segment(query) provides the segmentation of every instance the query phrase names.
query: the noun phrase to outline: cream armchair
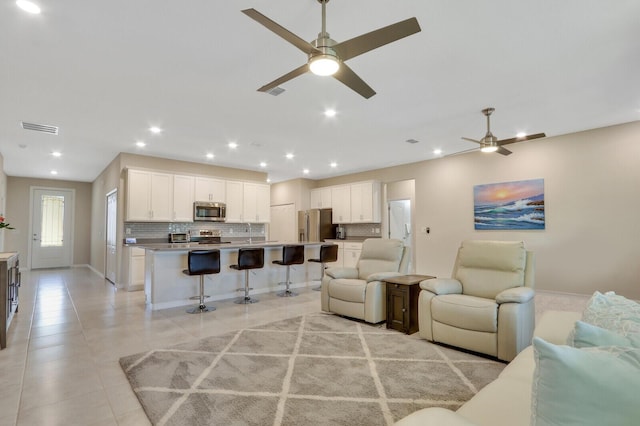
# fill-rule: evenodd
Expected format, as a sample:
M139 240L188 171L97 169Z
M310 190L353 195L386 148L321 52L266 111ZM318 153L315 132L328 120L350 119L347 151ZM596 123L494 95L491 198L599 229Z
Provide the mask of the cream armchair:
M408 268L409 258L408 251L400 240L375 238L364 240L361 255L355 268L343 267L336 267L327 269L321 283L321 307L323 311L330 312L349 317L360 319L370 323L377 323L386 320L386 297L385 284L381 281L385 278L406 274Z
M464 241L459 249L451 278L438 278L421 282L418 308L419 316L419 333L422 338L462 348L496 357L509 362L523 349L531 343L534 325L534 253L525 250L523 242L511 241Z

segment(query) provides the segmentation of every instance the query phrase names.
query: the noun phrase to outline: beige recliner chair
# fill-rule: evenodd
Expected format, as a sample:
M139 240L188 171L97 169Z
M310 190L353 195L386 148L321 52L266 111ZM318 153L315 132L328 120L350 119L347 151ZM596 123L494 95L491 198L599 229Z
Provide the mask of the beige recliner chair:
M401 241L396 239L383 239L376 238L364 240L361 255L355 268L343 267L336 267L327 269L321 283L321 310L353 318L361 319L370 323L377 323L386 320L386 296L385 285L381 280L389 277L407 274L409 259L408 251Z
M422 338L462 348L496 357L501 360L510 361L523 349L531 343L534 325L534 253L525 250L524 243L517 241L464 241L459 249L451 278L438 278L420 282L421 291L419 297L419 333Z

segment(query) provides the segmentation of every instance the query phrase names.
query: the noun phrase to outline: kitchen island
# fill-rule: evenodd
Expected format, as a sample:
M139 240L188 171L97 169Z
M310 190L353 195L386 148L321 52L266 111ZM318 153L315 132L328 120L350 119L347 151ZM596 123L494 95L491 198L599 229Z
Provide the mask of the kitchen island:
M150 309L155 310L194 304L189 298L199 294L199 279L194 276L187 276L181 272L187 268L187 259L189 250L198 250L219 249L221 256L221 273L205 276L205 294L212 296L206 301L213 301L240 297L244 288L244 272L233 270L229 266L237 263L238 248L263 247L265 251L264 258L264 268L250 271L251 295L282 290L284 285L286 270L283 266L272 264L272 260L280 260L282 256L282 246L288 244L303 244L305 247L305 264L291 266L291 288L311 286L311 280L318 280L321 275L318 264L306 262L310 258L318 257L320 242L295 243L271 241L249 243L245 242L237 243L204 244L194 243L164 243L140 245L136 246L145 249L145 280L144 287L146 304Z

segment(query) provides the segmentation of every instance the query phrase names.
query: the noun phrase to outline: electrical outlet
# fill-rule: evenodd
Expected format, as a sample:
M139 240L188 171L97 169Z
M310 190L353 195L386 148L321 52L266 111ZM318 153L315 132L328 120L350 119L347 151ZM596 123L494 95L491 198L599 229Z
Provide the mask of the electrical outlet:
M379 227L376 227L375 230L375 234L380 234L380 230L381 231Z
M131 233L131 228L126 228L125 231L126 235L130 235Z

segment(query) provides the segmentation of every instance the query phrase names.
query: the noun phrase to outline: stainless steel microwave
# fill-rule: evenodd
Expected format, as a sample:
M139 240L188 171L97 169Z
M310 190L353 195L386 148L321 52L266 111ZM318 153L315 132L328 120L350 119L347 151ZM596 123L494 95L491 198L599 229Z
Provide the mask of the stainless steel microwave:
M196 221L224 222L226 219L226 204L218 202L203 202L195 201L194 206L193 220Z

